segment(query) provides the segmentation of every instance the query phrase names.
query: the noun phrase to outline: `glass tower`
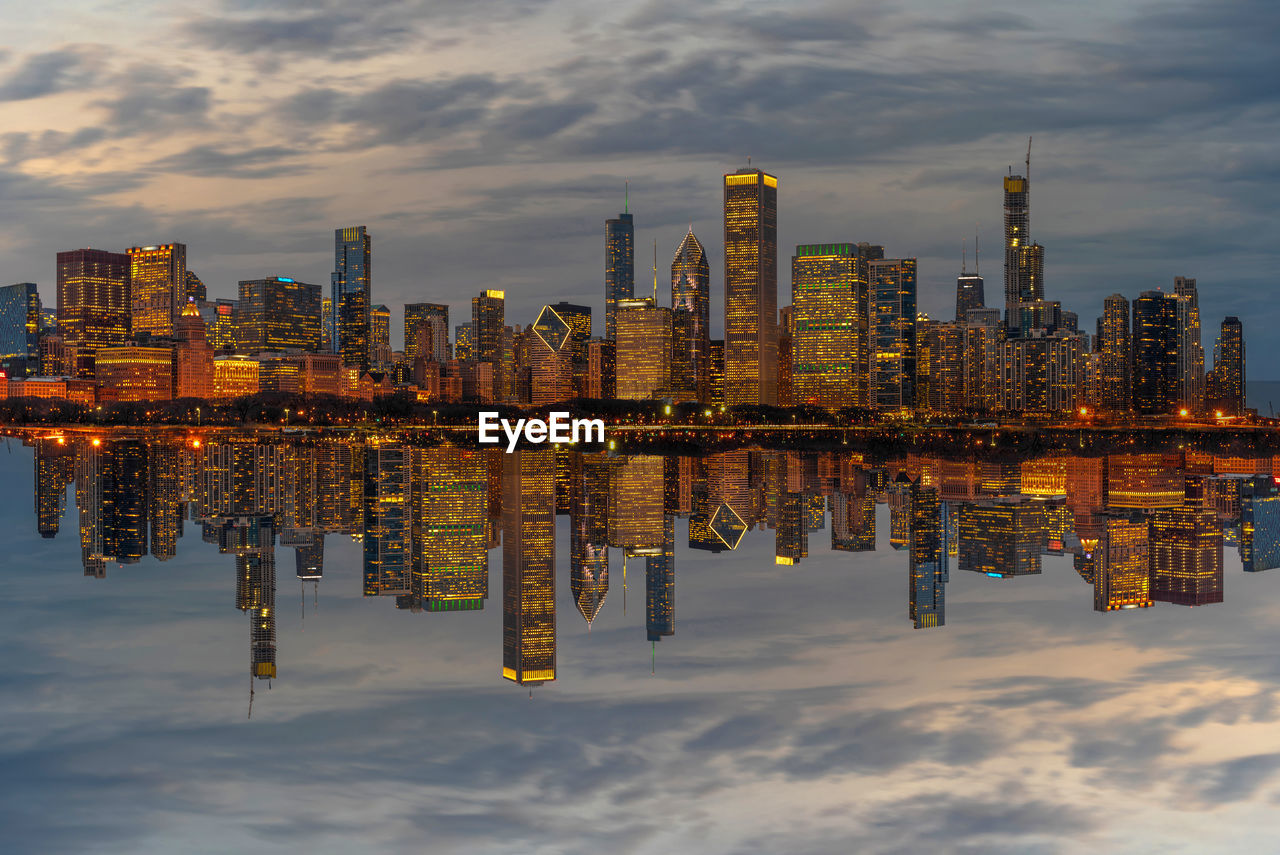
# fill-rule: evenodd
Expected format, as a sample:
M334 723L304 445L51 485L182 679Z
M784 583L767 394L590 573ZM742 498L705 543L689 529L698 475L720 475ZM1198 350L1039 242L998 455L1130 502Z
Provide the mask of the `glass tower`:
M616 324L616 307L618 300L634 298L634 227L632 214L625 211L616 218L606 220L605 227L605 337L611 340L615 338Z
M709 402L708 380L710 289L709 265L703 247L690 228L677 249L671 265L671 309L682 321L681 347L673 353L673 384L696 393L698 402Z
M332 300L336 336L335 351L341 355L343 364L368 369L371 361L371 239L365 226L356 226L335 230L335 268L331 276Z

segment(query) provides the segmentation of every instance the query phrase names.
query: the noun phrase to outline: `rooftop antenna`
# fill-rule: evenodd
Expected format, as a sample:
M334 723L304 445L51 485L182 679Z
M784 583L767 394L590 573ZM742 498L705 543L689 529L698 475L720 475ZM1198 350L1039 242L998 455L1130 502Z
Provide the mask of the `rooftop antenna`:
M623 613L625 618L626 613L627 593L627 552L624 548L623 555Z
M651 676L654 676L656 669L656 641L651 641Z
M629 213L629 180L624 180L624 213Z
M967 248L967 239L962 238L962 276L967 276L967 256L966 252Z
M252 711L252 707L254 696L254 690L253 677L251 673L249 682L250 688L249 699L248 714L247 718L251 720Z
M751 165L751 157L749 154L747 157L748 167L752 166Z
M1026 177L1029 181L1030 173L1030 159L1031 153L1032 137L1029 135L1026 159Z
M305 632L305 581L300 581L300 594L301 616L301 632Z
M979 249L979 236L977 228L975 226L975 275L980 276Z
M657 242L655 238L653 245L654 254L653 273L653 304L656 309L657 306L658 275L657 260Z

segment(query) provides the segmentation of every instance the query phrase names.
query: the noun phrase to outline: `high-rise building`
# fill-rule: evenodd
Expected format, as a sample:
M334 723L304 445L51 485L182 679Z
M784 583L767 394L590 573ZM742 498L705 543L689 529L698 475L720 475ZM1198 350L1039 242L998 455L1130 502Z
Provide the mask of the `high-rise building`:
M1132 408L1132 371L1133 367L1129 301L1119 293L1105 298L1103 316L1099 319L1098 339L1094 348L1100 353L1099 376L1100 394L1098 404L1113 413L1126 413Z
M710 336L710 281L709 266L703 247L690 228L674 255L671 267L671 301L673 317L679 316L683 335L678 336L682 345L673 351L673 384L684 390L693 391L701 404L709 401L708 387Z
M207 338L207 327L194 300L188 302L175 325L174 372L174 398L211 398L213 390L213 367L214 351Z
M1243 567L1246 572L1257 572L1280 567L1280 492L1274 479L1268 476L1257 476L1246 480L1240 485L1241 528L1239 549Z
M958 414L969 406L965 382L966 328L959 323L931 321L917 326L918 348L917 371L917 405L933 414Z
M1133 398L1135 410L1141 414L1167 414L1175 411L1178 398L1178 299L1159 291L1145 291L1133 303Z
M1029 156L1028 152L1027 175L1010 175L1004 178L1004 247L1005 323L1010 335L1017 336L1021 331L1021 303L1044 300L1043 269L1043 247L1030 241Z
M331 278L332 300L336 338L335 351L341 355L343 364L368 369L371 363L372 349L370 337L371 315L371 238L365 226L354 226L335 230L335 266Z
M447 304L427 303L411 303L405 305L404 336L404 351L406 358L411 361L421 355L427 360L443 364L449 360L449 308ZM429 353L421 353L421 345L425 340L432 346ZM429 338L424 339L424 330L429 331Z
M962 267L962 273L957 277L956 294L956 322L966 323L968 319L968 312L973 309L985 308L984 279L977 273L970 274Z
M1245 349L1241 322L1237 317L1229 316L1222 321L1219 335L1215 344L1212 391L1210 411L1230 416L1242 414L1245 408Z
M1000 345L997 369L1001 382L998 410L1029 413L1059 413L1072 411L1077 407L1084 341L1078 334L1062 331L1046 336L1043 330L1035 330L1032 336L1007 340Z
M1192 414L1200 413L1204 409L1205 391L1205 365L1196 279L1178 276L1174 281L1174 297L1176 301L1176 340L1177 360L1176 377L1178 406Z
M488 594L488 556L487 465L482 452L443 446L430 449L413 449L412 516L412 590L415 600L427 611L480 610Z
M616 337L616 307L619 300L634 298L634 231L633 216L625 210L617 218L605 220L605 338L611 340Z
M21 283L0 288L0 365L8 377L22 377L29 373L39 373L40 347L41 304L37 286L33 283Z
M321 302L321 287L285 277L275 276L261 279L240 281L236 320L237 349L242 353L295 349L305 351L317 352L323 349Z
M184 303L193 300L199 303L207 302L207 289L204 283L196 273L188 269L185 274L184 283Z
M777 404L777 178L757 169L746 168L724 176L725 332L725 402L729 404Z
M503 363L504 350L503 341L504 330L505 292L498 290L487 290L472 299L471 344L473 361L494 363L496 367Z
M915 405L917 288L916 258L885 259L881 258L868 261L870 305L870 404L875 408L892 411L906 411Z
M474 329L471 321L455 326L455 347L454 358L460 362L470 362L475 361L474 340Z
M535 685L556 680L555 536L555 470L553 449L545 446L537 449L519 449L502 457L503 645L503 677L523 685Z
M945 625L945 585L948 580L947 528L949 521L946 504L941 502L937 488L914 483L910 486L909 581L909 617L916 628L927 628Z
M1103 522L1093 554L1095 565L1094 592L1094 608L1098 611L1151 607L1154 603L1151 596L1150 555L1148 521L1139 515L1134 517L1108 517Z
M649 399L659 392L669 390L671 385L671 362L672 316L670 308L656 306L651 298L620 300L617 306L615 368L615 396L620 399Z
M384 369L391 364L391 345L390 341L391 313L389 307L379 304L371 307L370 314L370 322L371 360L372 364Z
M410 593L410 568L412 557L411 522L411 498L412 468L410 447L397 444L374 444L365 451L363 556L365 596L403 595Z
M76 353L91 353L101 347L123 345L129 337L131 309L130 290L130 257L126 254L89 249L57 253L57 309L59 334L74 361ZM66 370L79 376L91 376L92 362L87 360L82 364L68 365Z
M1212 510L1189 507L1178 507L1154 511L1150 525L1150 561L1152 600L1192 606L1223 602L1222 526L1217 514Z
M612 399L616 397L616 342L608 340L594 339L588 342L587 351L587 376L584 397L595 399Z
M95 362L96 378L104 388L111 389L120 401L130 402L170 400L173 396L173 348L165 346L128 346L101 348L97 351Z
M185 244L172 244L130 248L127 252L130 262L130 289L132 309L131 331L134 336L144 333L167 337L173 334L173 326L186 302L186 276L187 248Z
M1044 520L1041 502L1004 498L973 503L964 503L959 506L958 523L958 567L963 570L1001 578L1041 573L1041 552L1046 540Z
M534 334L528 340L528 357L527 364L530 370L531 403L538 405L560 402L574 397L574 332L568 321L551 306L544 306L531 329Z
M817 404L834 409L847 406L867 406L869 401L869 338L868 263L854 243L799 245L792 260L792 371L795 401L801 404Z
M665 515L663 525L664 535L660 549L645 557L646 598L646 630L647 640L653 643L674 635L675 603L675 575L674 516Z

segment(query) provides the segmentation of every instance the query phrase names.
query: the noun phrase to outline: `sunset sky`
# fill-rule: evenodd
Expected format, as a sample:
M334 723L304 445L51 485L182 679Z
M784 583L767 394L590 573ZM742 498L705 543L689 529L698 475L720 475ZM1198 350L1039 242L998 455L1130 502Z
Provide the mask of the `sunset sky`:
M147 2L116 0L0 1L0 255L7 282L35 281L52 305L57 250L183 241L211 296L234 296L238 279L280 274L328 286L334 227L366 223L374 239L373 300L393 307L393 344L399 344L402 303L416 299L450 302L456 323L467 319L469 296L486 287L507 290L507 323L529 324L542 303L567 298L602 310L603 220L621 210L626 178L636 219L638 290L649 285L654 239L662 271L691 222L712 260L713 329L721 327L720 175L751 162L780 177L780 305L789 302L789 258L796 243L863 239L920 259L920 306L935 317L951 314L962 239L981 232L988 304L1000 304L1001 174L1021 167L1032 134L1032 236L1046 246L1046 288L1090 330L1105 295L1171 286L1174 275L1198 277L1207 348L1224 314L1243 318L1252 379L1280 378L1268 365L1280 352L1266 332L1280 322L1272 291L1280 257L1273 198L1279 185L1280 9L1262 0L1046 3L908 2L747 3L442 0Z

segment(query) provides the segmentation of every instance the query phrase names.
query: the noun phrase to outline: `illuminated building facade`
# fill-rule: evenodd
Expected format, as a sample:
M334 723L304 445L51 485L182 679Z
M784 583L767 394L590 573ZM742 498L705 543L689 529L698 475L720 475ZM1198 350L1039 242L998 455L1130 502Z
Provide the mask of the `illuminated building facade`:
M832 515L831 548L837 551L858 552L875 550L875 499L870 496L859 497L855 494L838 492L831 495Z
M57 307L58 331L69 351L91 353L101 347L124 345L130 335L132 306L130 296L130 256L91 248L57 253ZM91 362L84 365L68 366L68 372L81 376L91 376Z
M605 220L605 339L612 340L616 335L616 309L618 301L634 298L634 229L633 216L626 210L616 218Z
M1084 342L1082 336L1064 331L1045 336L1043 330L1036 330L1034 336L1007 340L1000 345L997 370L1000 381L999 410L1032 413L1053 413L1070 412L1077 407Z
M1133 390L1134 408L1140 414L1169 414L1177 408L1178 394L1178 299L1159 291L1145 291L1133 303Z
M681 319L680 347L673 348L673 384L683 390L693 391L699 403L707 403L709 399L710 297L710 280L709 265L702 245L690 228L677 249L671 265L671 303L673 314Z
M1148 522L1143 516L1129 517L1109 517L1104 520L1095 549L1094 609L1103 612L1121 609L1144 608L1154 605L1151 595L1150 558Z
M1241 532L1239 546L1243 569L1247 572L1257 572L1280 567L1280 493L1273 478L1266 476L1259 476L1245 481L1241 486L1240 505Z
M632 455L611 471L607 526L608 542L611 547L633 550L654 548L662 544L664 505L664 462L662 457L654 455Z
M385 369L391 362L390 328L391 324L391 312L387 306L379 304L372 306L370 311L371 325L370 331L371 351L371 365Z
M1159 509L1152 515L1150 525L1150 560L1152 600L1190 606L1223 602L1222 524L1214 511L1188 507Z
M725 334L725 403L730 404L777 404L777 178L759 170L747 168L724 176Z
M40 347L41 304L37 286L33 283L21 283L0 288L0 365L8 377L22 376L26 373L39 373Z
M427 303L411 303L405 305L404 336L404 351L406 358L411 361L419 356L427 360L443 364L449 360L449 308L447 304ZM430 352L423 352L421 348L424 342L430 344Z
M410 447L402 445L373 443L365 450L363 560L364 596L392 596L410 594L411 534L411 470Z
M1174 281L1174 297L1176 301L1176 344L1177 360L1176 375L1178 407L1192 414L1198 414L1204 409L1205 391L1205 365L1196 279L1178 276Z
M335 230L335 266L331 278L332 301L336 336L335 351L340 354L344 365L369 369L372 353L370 336L371 314L371 238L365 226L354 226Z
M532 449L518 449L502 458L503 643L503 677L522 685L535 685L556 680L555 536L555 484L554 451L547 447Z
M574 387L574 332L569 323L552 306L544 306L531 329L533 334L528 341L528 366L531 372L531 402L535 405L548 404L571 399L575 396Z
M1147 510L1176 507L1183 503L1185 495L1184 479L1181 472L1183 462L1179 454L1141 453L1142 454L1109 455L1107 459L1107 502L1110 507Z
M671 362L672 314L669 308L655 306L651 298L618 301L615 364L615 396L619 399L648 399L671 388Z
M217 399L233 399L257 394L260 390L259 364L256 360L237 356L215 357L213 377L213 397Z
M965 354L966 328L957 323L932 321L917 325L918 347L917 372L917 390L918 406L928 412L942 414L955 414L967 409L965 374Z
M455 326L455 340L454 357L460 362L474 361L474 337L473 326L471 322Z
M1132 372L1133 368L1129 301L1119 293L1105 298L1103 315L1099 323L1096 350L1100 352L1098 405L1112 413L1121 414L1126 413L1132 408Z
M984 281L980 275L963 272L957 277L956 294L956 322L963 324L968 322L968 312L973 309L985 308Z
M1245 349L1241 322L1237 317L1229 316L1222 321L1214 352L1214 367L1212 373L1212 401L1210 410L1215 413L1219 412L1228 416L1241 415L1245 408Z
M1043 247L1030 241L1029 164L1028 160L1028 175L1011 175L1004 178L1004 245L1005 323L1011 337L1019 335L1022 327L1021 304L1044 300L1043 267Z
M471 344L472 360L476 362L487 362L499 366L503 363L504 351L503 341L504 331L505 292L498 290L487 290L472 299Z
M134 336L144 333L167 337L172 335L174 323L186 302L186 272L187 249L185 244L175 243L164 245L130 248L127 252L130 262L131 331Z
M890 411L907 411L915 406L917 287L917 267L915 258L885 259L881 258L868 261L871 336L870 347L870 403L873 408Z
M940 499L938 488L915 484L909 488L910 504L909 563L909 615L916 629L945 626L945 585L948 580L947 529L948 520L947 507Z
M96 356L95 370L98 382L105 388L113 390L120 401L130 402L170 400L173 396L173 368L174 350L168 347L120 346L99 349Z
M240 281L236 320L238 351L248 354L278 350L320 351L323 344L320 286L297 281L291 278L277 276L262 279Z
M597 339L589 342L587 346L587 382L584 396L592 399L612 399L616 397L616 345L614 341Z
M663 537L660 550L654 554L646 555L645 562L646 602L646 637L651 643L674 635L675 603L675 570L674 517L666 515L663 524Z
M211 398L213 393L214 352L207 339L207 328L195 302L189 300L175 325L175 339L173 373L175 398Z
M1044 517L1040 503L1031 501L997 499L975 503L959 504L958 523L958 569L1001 578L1041 573L1041 550L1046 540Z
M820 405L835 409L847 406L867 406L869 399L869 355L868 264L854 243L799 245L792 260L792 374L795 403Z

